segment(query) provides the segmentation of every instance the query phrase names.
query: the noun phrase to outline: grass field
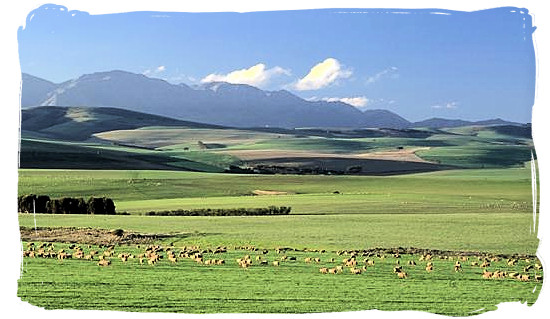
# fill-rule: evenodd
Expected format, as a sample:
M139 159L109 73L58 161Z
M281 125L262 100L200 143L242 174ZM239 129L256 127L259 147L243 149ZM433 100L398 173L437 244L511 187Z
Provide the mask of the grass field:
M153 265L140 264L137 257L124 262L117 257L108 258L112 265L100 267L93 261L71 259L63 260L25 257L18 293L22 299L47 309L98 309L131 311L205 313L223 312L284 313L324 312L376 309L383 310L415 310L455 316L472 315L496 309L496 304L508 301L521 301L533 305L541 288L541 283L533 280L522 282L507 277L500 279L482 279L480 266L470 266L470 262L481 262L476 256L465 257L461 271L454 271L455 257L451 259L433 256L433 272L426 272L427 261L421 261L419 254L402 254L397 258L390 254L380 254L369 257L374 263L359 274L351 274L348 267L343 267L343 273L322 275L320 268L342 265L342 258L350 256L327 252L288 251L280 253L270 250L266 253L229 247L225 253L202 253L204 261L213 258L226 261L223 265L205 265L186 258L177 258L176 264L163 259ZM487 270L524 273L524 267L535 264L535 259L521 259L513 266L507 266L506 260L492 260ZM114 247L114 255L124 253L136 256L145 250L131 245ZM251 254L252 265L245 269L238 267L235 260ZM407 279L400 279L393 271L398 259ZM84 251L87 255L91 250L106 251L96 246L85 246ZM282 256L296 257L296 261L280 261ZM306 263L304 258L320 258L319 262ZM56 244L55 249L69 250L68 245ZM177 254L184 249L177 245L170 249ZM263 266L255 259L256 255L267 262ZM366 264L359 256L357 269ZM279 266L271 265L274 260L280 260ZM536 274L541 271L529 271L531 278ZM417 265L408 265L412 259Z
M542 282L533 280L535 273L523 269L534 262L539 240L536 235L538 219L533 213L530 164L532 144L528 130L515 127L470 127L442 130L349 132L245 130L181 126L175 127L159 126L103 132L86 141L60 141L48 139L49 129L42 129L23 139L21 157L24 168L19 170L18 194L48 195L52 198L102 196L113 198L118 212L127 212L131 215L45 215L19 214L19 226L107 230L122 229L126 232L161 236L154 244L181 246L198 245L203 248L232 247L214 258L224 258L228 263L218 266L206 266L183 258L174 265L164 259L154 266L140 265L136 260L123 264L118 258L111 258L112 266L101 267L95 262L24 257L18 294L22 300L50 309L101 309L135 311L208 313L221 312L303 313L375 309L386 310L417 310L456 316L466 316L495 309L497 303L509 301L536 302ZM329 154L346 160L363 154L417 149L411 155L440 164L422 163L436 166L437 171L388 176L332 175L269 175L220 173L229 166L247 164L235 154L272 152L276 163L298 161L298 155ZM418 253L402 255L400 260L409 277L401 280L391 271L397 260L390 253L360 275L352 275L346 267L344 274L326 275L319 272L319 267L334 267L344 258L335 252L340 250L395 249L399 247L461 252L471 255L460 272L453 271L454 259L434 258L434 272L427 273ZM266 207L270 205L292 207L291 215L234 217L177 217L145 216L148 211L206 208ZM526 283L513 279L482 279L483 268L468 265L479 255L504 254L486 270L529 273L531 277ZM267 266L254 265L247 269L239 268L234 260L252 252L232 248L251 245L270 251L263 257L270 262ZM270 266L281 255L274 252L275 247L292 247L297 261ZM115 251L137 254L144 249L133 245L116 245ZM529 261L520 258L516 266L506 266L505 258L514 255L531 256ZM320 257L321 263L304 263L305 257ZM364 161L363 165L378 173L373 161ZM394 161L383 163L402 168L406 163ZM69 248L67 244L55 242L56 250ZM405 265L411 258L419 263L417 267ZM82 243L86 250L103 248Z

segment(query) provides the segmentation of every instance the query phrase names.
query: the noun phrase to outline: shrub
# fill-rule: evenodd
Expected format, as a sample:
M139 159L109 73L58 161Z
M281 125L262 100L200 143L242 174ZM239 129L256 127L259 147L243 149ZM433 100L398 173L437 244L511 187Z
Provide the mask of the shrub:
M115 205L112 199L106 197L98 198L92 197L87 201L81 198L64 197L60 199L52 199L48 196L43 195L37 196L33 194L18 196L18 211L21 213L33 213L33 211L42 214L46 213L53 214L116 214Z
M151 216L252 216L275 215L287 215L291 212L291 207L287 207L283 206L279 207L274 206L270 206L266 208L237 208L215 209L209 209L211 208L204 209L182 210L183 209L168 211L151 211L145 214Z

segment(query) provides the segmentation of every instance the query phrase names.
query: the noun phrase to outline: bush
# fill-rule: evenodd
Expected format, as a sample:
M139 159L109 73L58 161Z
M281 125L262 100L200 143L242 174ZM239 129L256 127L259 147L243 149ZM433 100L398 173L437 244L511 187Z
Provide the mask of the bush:
M205 209L183 210L182 209L169 211L151 211L145 214L151 216L254 216L277 215L287 215L291 212L291 207L287 207L283 206L279 207L274 206L270 206L266 208L240 208L218 209L211 209L209 208Z
M29 194L31 195L23 195L18 197L18 211L21 213L31 213L35 212L41 214L49 213L50 214L109 214L113 215L116 214L115 205L112 199L106 197L98 198L92 197L87 201L81 198L64 197L60 199L50 199L49 196Z

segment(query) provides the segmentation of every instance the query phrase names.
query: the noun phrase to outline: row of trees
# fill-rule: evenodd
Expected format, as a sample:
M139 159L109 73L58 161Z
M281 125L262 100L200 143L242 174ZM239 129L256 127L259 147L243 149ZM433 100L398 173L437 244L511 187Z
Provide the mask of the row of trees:
M80 198L65 197L58 199L51 199L49 196L29 194L30 195L23 195L18 197L18 212L23 213L52 214L103 214L112 215L116 214L114 203L112 199L105 197L91 197L87 200Z
M270 206L266 208L241 208L219 209L204 209L184 210L160 211L151 211L145 214L147 215L152 216L248 216L271 215L287 215L291 212L291 207L287 207L283 206L279 207L274 206Z

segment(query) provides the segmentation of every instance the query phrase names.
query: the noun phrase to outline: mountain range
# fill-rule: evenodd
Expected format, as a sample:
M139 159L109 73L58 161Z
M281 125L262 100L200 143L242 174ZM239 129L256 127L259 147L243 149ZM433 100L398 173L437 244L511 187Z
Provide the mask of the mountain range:
M362 111L344 102L307 101L285 90L273 91L265 91L249 85L220 82L207 83L193 88L184 84L172 84L163 80L123 71L116 70L83 75L78 78L57 84L25 73L22 74L22 88L21 105L23 109L36 106L65 106L112 107L188 121L235 127L275 127L288 128L311 127L393 128L428 127L435 128L474 125L513 125L520 124L496 119L475 122L434 118L418 122L411 122L388 110L377 109Z

